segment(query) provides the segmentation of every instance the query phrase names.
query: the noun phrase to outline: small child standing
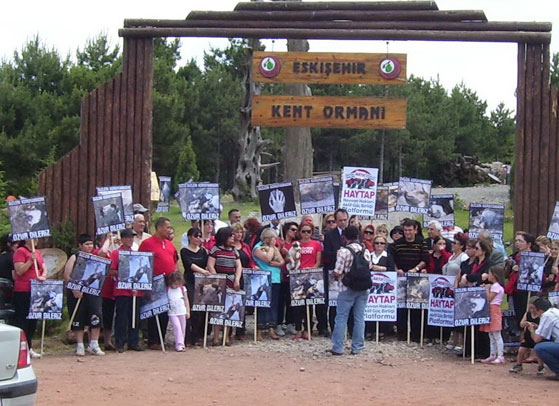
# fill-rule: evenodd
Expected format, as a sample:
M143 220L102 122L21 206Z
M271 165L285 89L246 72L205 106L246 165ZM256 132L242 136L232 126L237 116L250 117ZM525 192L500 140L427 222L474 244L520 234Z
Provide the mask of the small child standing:
M489 333L490 342L490 356L480 361L483 363L500 364L505 364L504 351L504 343L501 335L502 325L502 317L501 306L504 295L504 290L503 286L504 280L504 270L502 267L494 266L489 269L489 273L481 277L490 283L486 285L487 293L487 299L490 304L490 323L480 326L480 331Z
M184 279L180 271L176 271L169 275L167 282L168 286L167 293L169 301L169 312L168 310L169 320L173 327L175 342L175 350L181 352L185 350L186 320L190 318L190 308L186 289L184 285Z

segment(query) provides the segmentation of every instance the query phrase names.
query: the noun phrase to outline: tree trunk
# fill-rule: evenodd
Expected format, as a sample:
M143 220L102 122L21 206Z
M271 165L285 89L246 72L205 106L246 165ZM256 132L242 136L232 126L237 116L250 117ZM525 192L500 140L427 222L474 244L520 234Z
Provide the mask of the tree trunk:
M313 152L311 134L310 128L287 127L285 137L283 153L284 159L284 180L296 182L297 179L308 178L312 176L313 166ZM310 88L305 84L286 84L285 87L287 95L307 96L311 95ZM308 41L304 40L288 40L287 45L288 52L308 52L309 48Z

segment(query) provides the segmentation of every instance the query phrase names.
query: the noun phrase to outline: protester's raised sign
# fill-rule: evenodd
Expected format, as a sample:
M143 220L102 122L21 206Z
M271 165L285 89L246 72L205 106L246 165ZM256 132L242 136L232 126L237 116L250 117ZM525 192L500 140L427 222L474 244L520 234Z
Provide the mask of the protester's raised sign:
M146 319L168 311L169 309L169 302L167 294L167 288L164 274L160 274L152 277L152 291L145 291L140 302L140 314L139 316L140 320Z
M396 321L397 317L397 276L396 272L371 272L371 279L373 284L370 290L364 316L366 321Z
M243 269L243 276L245 287L246 296L245 297L245 303L247 306L258 307L265 307L269 308L271 305L271 275L268 271L248 269Z
M50 230L48 221L46 205L44 197L37 197L28 199L24 198L8 202L8 206L11 226L12 230L12 237L13 241L18 241L30 239L35 239L45 237L50 237Z
M318 53L296 52L253 52L253 80L259 82L286 83L317 83L372 84L385 84L390 85L406 83L406 70L407 58L406 54L344 53Z
M407 103L405 99L388 99L367 97L293 96L253 96L252 125L274 127L308 127L386 129L404 129L406 125L406 109Z
M62 320L63 294L63 281L51 280L44 281L34 280L30 280L30 304L27 319L58 320Z
M152 290L153 264L153 253L149 252L140 252L121 250L120 249L119 254L117 289L151 290Z
M99 296L104 285L106 276L108 272L111 263L110 259L101 257L81 251L77 253L77 257L69 280L66 286L69 289L78 291L95 296Z
M455 277L451 276L431 274L429 277L429 283L430 287L428 313L428 319L427 324L432 326L449 327L454 327L454 283Z
M293 186L292 182L286 182L267 185L262 185L257 187L258 190L260 206L262 215L262 221L282 220L284 219L296 217L297 215Z

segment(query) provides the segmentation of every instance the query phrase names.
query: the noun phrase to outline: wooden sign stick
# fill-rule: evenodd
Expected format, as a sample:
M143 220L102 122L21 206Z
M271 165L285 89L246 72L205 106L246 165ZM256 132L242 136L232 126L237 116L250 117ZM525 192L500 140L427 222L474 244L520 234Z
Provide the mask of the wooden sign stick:
M77 301L76 305L73 312L72 313L68 326L66 330L66 331L70 331L71 329L72 324L78 309L82 299L82 297L80 297Z
M462 351L462 355L463 359L465 359L466 349L466 342L467 330L467 326L464 326L463 341Z
M254 342L257 342L257 334L258 330L257 325L257 315L258 311L256 310L259 308L255 307L254 308Z
M226 339L228 331L226 330L228 330L227 326L224 325L223 328L223 335L222 346L225 346L226 344Z
M475 338L474 329L474 325L471 325L471 364L474 364L475 360Z
M425 310L423 309L421 309L421 317L420 336L420 346L423 347L424 333L424 322Z
M207 340L208 322L208 316L209 312L207 310L206 313L205 318L204 333L203 348L206 349L207 347Z
M35 257L33 260L34 267L35 267L36 276L38 279L39 275L39 271L37 261ZM34 239L31 239L32 251L32 253L36 254L35 253L35 246Z
M41 358L43 355L44 342L45 332L45 326L46 322L44 318L42 321L42 326L41 341L40 352Z
M311 327L310 312L309 305L306 305L307 322L308 334L308 340L310 340L312 339L311 334Z
M158 315L156 315L156 321L159 335L161 347L163 352L165 353L166 352L165 345L162 333L160 322Z
M379 341L379 323L380 322L376 321L376 342L378 345Z
M408 307L407 318L407 344L409 345L411 342L411 314L410 316L411 311Z
M440 327L440 346L443 347L443 327Z
M136 328L135 327L136 306L136 294L133 294L132 305L132 329Z

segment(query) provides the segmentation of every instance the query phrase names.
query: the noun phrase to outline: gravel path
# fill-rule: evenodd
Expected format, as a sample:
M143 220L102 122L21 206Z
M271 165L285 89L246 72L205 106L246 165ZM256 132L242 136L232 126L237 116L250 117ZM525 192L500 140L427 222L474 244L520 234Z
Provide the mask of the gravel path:
M433 188L431 191L432 194L454 194L460 198L466 205L473 203L503 204L507 205L510 201L509 192L511 188L507 185L492 185L488 186L481 186L458 188Z

